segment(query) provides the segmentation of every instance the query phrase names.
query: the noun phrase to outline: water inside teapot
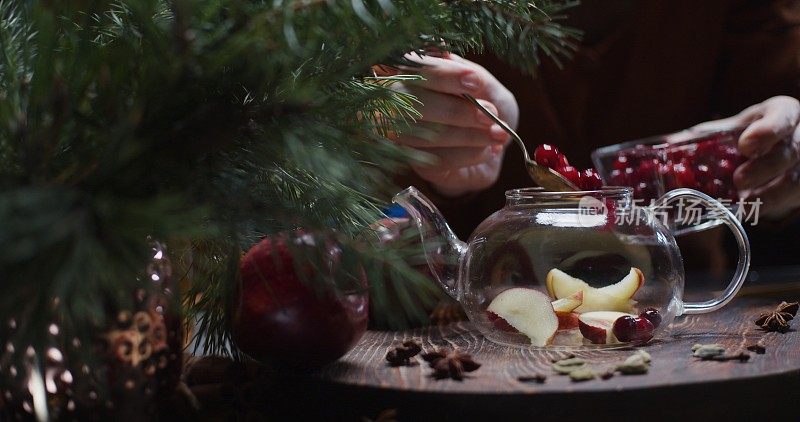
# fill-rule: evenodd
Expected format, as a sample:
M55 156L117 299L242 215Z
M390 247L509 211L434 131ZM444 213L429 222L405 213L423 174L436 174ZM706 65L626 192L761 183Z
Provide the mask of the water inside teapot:
M651 233L627 233L574 225L568 226L513 224L514 220L506 218L503 223L482 231L487 235L474 237L470 243L471 256L465 279L465 307L473 320L485 321L490 328L488 336L496 341L518 345L532 342L529 336L505 324L487 310L499 294L513 288L532 289L545 294L553 301L563 298L556 292L558 280L548 282L549 274L555 269L561 273L584 282L592 289L600 290L620 282L635 268L644 275L644 283L631 290L621 290L626 305L617 305L610 299L607 305L601 300L592 299L593 306L578 312L555 313L559 316L559 327L549 346L576 346L594 343L578 328L580 315L589 312L619 312L636 316L646 308L653 308L670 320L675 312L674 302L681 296L681 275L676 270L674 259L658 238Z

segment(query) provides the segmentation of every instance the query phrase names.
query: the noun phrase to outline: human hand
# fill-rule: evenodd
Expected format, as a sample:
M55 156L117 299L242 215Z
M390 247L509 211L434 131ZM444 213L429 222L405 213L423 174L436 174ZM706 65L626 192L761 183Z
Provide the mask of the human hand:
M407 58L421 64L422 68L402 68L403 72L417 73L425 77L425 81L410 81L394 85L395 89L414 94L422 103L419 109L422 116L418 123L397 138L396 142L433 155L433 163L411 163L412 169L441 193L448 196L456 196L484 189L492 185L498 179L505 147L510 139L509 134L460 95L468 92L513 128L517 126L519 111L515 98L500 82L485 69L477 64L451 53L442 53L441 57L408 55Z
M761 216L779 218L800 207L800 130L797 125L800 121L800 103L797 99L786 96L777 96L750 107L730 118L704 123L693 128L704 130L737 127L746 127L738 140L738 150L748 159L734 171L733 180L742 198L763 200L759 211Z

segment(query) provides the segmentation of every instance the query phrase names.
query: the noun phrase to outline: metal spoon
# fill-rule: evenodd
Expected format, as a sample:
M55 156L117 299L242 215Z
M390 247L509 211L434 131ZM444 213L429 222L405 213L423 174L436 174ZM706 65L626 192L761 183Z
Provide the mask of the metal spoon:
M479 101L469 94L461 94L468 100L477 106L480 110L511 135L523 152L526 168L530 176L536 184L548 190L555 191L575 191L579 190L577 186L555 171L545 166L538 164L530 158L524 143L518 134L509 126L481 104Z

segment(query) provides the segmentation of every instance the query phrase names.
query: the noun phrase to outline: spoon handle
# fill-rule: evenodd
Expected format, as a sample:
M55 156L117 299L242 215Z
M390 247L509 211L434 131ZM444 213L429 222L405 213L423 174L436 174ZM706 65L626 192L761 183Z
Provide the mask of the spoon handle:
M483 113L489 117L511 136L516 142L523 152L525 160L530 162L530 158L526 148L520 136L506 123L489 110L474 97L471 95L465 93L461 95L478 107Z

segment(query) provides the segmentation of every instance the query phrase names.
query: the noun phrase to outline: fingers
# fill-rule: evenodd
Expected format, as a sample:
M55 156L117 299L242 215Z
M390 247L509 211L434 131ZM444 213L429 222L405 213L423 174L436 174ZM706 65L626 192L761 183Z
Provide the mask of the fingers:
M762 204L759 210L761 216L779 218L784 216L800 206L800 166L796 166L776 179L764 188L752 193L749 198L758 198Z
M425 123L421 123L413 128L407 133L398 138L397 142L410 147L419 148L483 147L495 144L502 145L509 139L503 130L495 131L490 128L484 128L480 129L476 128L462 127L439 124Z
M484 69L453 54L445 58L426 56L421 57L414 54L410 54L405 57L422 65L422 67L414 70L427 80L411 83L422 84L427 88L443 93L454 95L460 95L464 93L470 93L477 97L483 97L488 87L495 81L489 72Z
M800 153L797 142L785 141L781 141L773 146L771 150L765 154L752 159L744 163L735 170L733 177L734 184L740 191L751 189L764 185L779 175L784 173L800 160Z
M478 128L489 128L494 122L476 107L464 98L424 89L409 87L408 91L416 96L422 104L418 109L422 116L421 120L428 122L440 123L455 126ZM498 112L495 105L485 100L479 100L486 107L496 115Z
M498 144L497 146L481 147L460 147L443 149L441 148L420 148L419 150L429 153L434 157L434 163L429 165L422 165L412 164L412 167L419 168L423 168L431 166L443 173L485 163L490 161L502 152L503 146Z
M758 119L762 116L761 111L764 104L757 104L746 109L736 115L721 119L704 122L696 125L680 133L687 139L697 136L697 132L711 132L725 130L729 130L740 127L743 127ZM671 142L679 142L685 139L678 139L674 140L670 139Z
M482 190L487 188L494 184L497 180L499 175L499 168L502 157L498 155L492 162L484 165L468 167L455 170L450 170L442 171L434 167L428 167L419 169L419 175L424 179L429 181L435 189L446 196L456 197L469 192Z
M800 119L800 104L796 99L784 96L770 98L770 99L741 113L750 118L756 117L745 130L740 137L738 145L740 152L747 157L757 157L769 153L776 144L792 134Z

